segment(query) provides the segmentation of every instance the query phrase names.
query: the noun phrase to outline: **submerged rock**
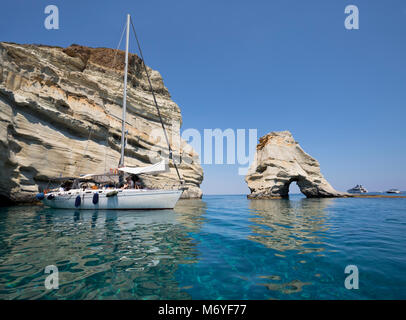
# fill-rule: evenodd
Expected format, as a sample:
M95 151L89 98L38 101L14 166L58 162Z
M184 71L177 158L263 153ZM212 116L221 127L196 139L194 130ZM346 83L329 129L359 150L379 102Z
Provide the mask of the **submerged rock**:
M18 202L30 202L40 186L45 187L50 177L73 176L89 173L99 173L117 167L120 155L124 52L106 48L91 48L75 45L65 48L36 45L24 45L2 42L0 46L0 199ZM159 155L167 156L168 150L149 88L146 75L140 57L130 53L129 64L127 108L127 127L126 166L146 166L159 160ZM179 168L188 188L183 194L183 198L199 198L203 195L199 187L203 179L203 172L197 155L190 145L180 138L181 114L178 105L173 101L158 72L147 67L174 153L175 158L183 158ZM175 170L172 166L169 173L143 177L144 184L150 188L174 188L178 182Z
M256 153L254 160L249 169L245 179L251 192L248 198L253 199L267 199L288 197L289 189L289 185L295 181L303 194L309 198L334 197L340 197L346 194L336 191L327 181L320 172L320 166L317 160L305 153L289 131L283 131L281 132L272 132L260 138Z

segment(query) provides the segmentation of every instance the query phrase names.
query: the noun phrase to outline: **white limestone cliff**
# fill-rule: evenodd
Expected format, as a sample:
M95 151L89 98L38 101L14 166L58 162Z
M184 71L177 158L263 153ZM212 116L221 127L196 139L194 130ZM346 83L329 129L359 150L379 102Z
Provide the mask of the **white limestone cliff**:
M295 181L303 194L310 198L342 197L345 193L338 192L330 185L320 172L320 166L317 160L305 153L289 131L283 131L281 132L272 132L262 137L259 142L254 160L249 169L245 179L251 192L248 198L253 199L267 199L288 197L289 189L289 185Z
M50 177L67 176L99 172L117 167L120 155L124 52L105 48L91 48L75 45L65 48L36 45L24 45L2 42L0 46L0 198L17 202L30 202L38 190L38 186L45 186ZM159 155L167 156L167 147L140 58L132 53L129 59L129 70L128 89L126 166L144 166L159 160ZM172 100L159 72L148 68L152 83L176 158L183 157L179 168L188 188L183 194L183 198L200 198L203 194L199 187L203 179L203 172L196 153L180 136L182 120L180 109ZM175 188L178 182L175 170L172 166L169 173L143 178L145 185L151 188Z

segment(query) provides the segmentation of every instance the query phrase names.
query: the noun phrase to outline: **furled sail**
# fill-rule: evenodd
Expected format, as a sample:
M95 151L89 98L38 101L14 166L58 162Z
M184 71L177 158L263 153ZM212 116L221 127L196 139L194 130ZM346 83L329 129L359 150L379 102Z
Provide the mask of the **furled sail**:
M125 172L131 174L155 174L159 173L168 172L169 171L169 167L165 160L163 160L159 162L150 166L142 167L126 167L118 168L119 171Z
M156 174L160 173L167 172L169 171L169 167L168 163L164 160L152 165L144 167L124 167L115 169L111 169L111 172L104 173L100 174L89 174L81 175L80 177L81 179L92 178L98 176L110 176L117 175L119 170L120 171L131 174Z

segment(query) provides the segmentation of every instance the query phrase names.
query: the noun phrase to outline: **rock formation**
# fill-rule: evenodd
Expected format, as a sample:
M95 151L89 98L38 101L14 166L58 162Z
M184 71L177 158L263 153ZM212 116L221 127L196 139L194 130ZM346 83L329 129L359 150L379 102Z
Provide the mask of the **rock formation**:
M328 183L321 173L319 162L303 151L299 144L295 141L292 135L289 131L283 131L281 132L272 132L260 138L256 154L254 160L249 169L245 179L251 192L248 198L253 199L267 199L288 197L289 189L289 185L295 181L303 194L309 198L334 197L344 196L345 194L337 191Z
M105 48L91 48L75 45L65 48L36 45L22 45L11 43L0 43L0 196L3 200L11 200L15 202L27 202L32 200L39 186L46 186L50 177L71 176L88 173L97 173L117 167L120 155L124 52ZM160 122L152 98L141 59L132 53L129 60L127 111L127 127L126 166L146 166L159 160L159 154L167 158L168 153ZM180 172L188 188L183 194L183 198L199 198L202 194L199 186L204 176L196 152L180 137L181 115L178 105L173 102L159 72L148 68L153 86L174 152L174 157L180 162ZM151 188L174 188L178 181L175 170L172 166L170 172L153 176L143 177L144 184Z

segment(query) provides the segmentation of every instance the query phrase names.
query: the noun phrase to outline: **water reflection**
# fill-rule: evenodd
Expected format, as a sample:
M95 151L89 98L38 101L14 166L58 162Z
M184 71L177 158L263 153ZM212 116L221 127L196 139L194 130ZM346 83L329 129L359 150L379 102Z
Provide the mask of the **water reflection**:
M175 210L149 211L102 211L53 210L40 207L12 207L3 209L0 213L0 299L46 299L50 298L87 299L182 299L191 298L186 292L180 289L175 276L178 265L196 263L199 259L195 243L188 234L199 229L204 220L205 204L202 200L180 201ZM60 290L46 291L44 287L45 266L55 264L59 268Z
M176 214L177 212L176 218L178 222L194 231L194 232L198 231L205 220L204 214L206 213L207 206L206 202L199 199L191 199L185 200L181 199L175 208Z
M268 247L276 250L282 252L289 250L297 250L301 253L305 253L323 251L322 242L322 233L328 230L329 226L326 221L326 213L325 209L332 203L333 199L305 199L291 200L283 199L281 200L254 200L250 201L249 206L255 216L249 220L254 223L250 226L255 235L248 236L251 240L259 242Z

